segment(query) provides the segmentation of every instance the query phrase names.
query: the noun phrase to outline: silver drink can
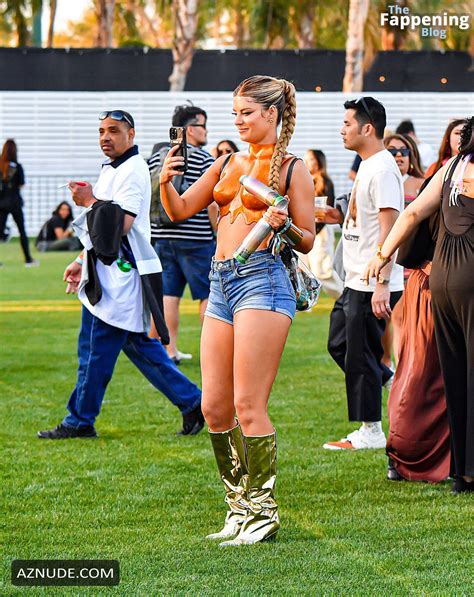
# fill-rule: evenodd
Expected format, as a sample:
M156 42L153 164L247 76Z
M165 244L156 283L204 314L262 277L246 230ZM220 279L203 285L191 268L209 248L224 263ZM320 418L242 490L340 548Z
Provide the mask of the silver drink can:
M243 240L241 244L234 253L233 256L240 264L245 264L249 258L257 249L260 245L273 231L272 227L262 217L256 224Z
M275 206L276 204L286 200L284 197L257 179L250 176L241 176L239 180L242 186L250 193L269 206Z
M245 264L252 253L254 253L261 244L274 230L262 217L243 240L241 244L234 253L234 257L240 264ZM288 200L257 179L249 176L242 176L239 180L243 187L250 193L267 205L287 209L288 205Z

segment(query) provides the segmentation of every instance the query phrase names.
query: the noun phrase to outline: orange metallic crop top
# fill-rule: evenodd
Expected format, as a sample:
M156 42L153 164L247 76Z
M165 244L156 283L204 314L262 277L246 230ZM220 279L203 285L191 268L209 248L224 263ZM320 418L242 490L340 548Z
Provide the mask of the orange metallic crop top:
M267 209L265 204L245 190L238 181L242 175L249 175L268 185L270 165L275 145L261 145L249 144L249 152L240 152L232 155L223 171L222 176L214 188L213 196L220 209L220 219L230 214L232 224L241 212L247 224L258 221Z

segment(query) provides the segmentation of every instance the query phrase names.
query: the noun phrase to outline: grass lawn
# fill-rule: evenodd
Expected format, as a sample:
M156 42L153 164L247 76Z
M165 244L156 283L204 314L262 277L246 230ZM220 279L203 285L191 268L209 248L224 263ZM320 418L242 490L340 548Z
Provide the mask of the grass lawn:
M42 254L40 268L24 269L18 243L0 244L0 405L2 518L0 596L28 593L10 584L10 568L12 559L119 559L121 567L121 584L114 588L29 588L28 594L81 595L97 594L136 595L473 595L473 500L468 495L451 496L449 484L395 483L385 480L386 458L383 451L344 453L323 451L324 440L340 438L354 428L347 421L343 376L325 350L331 300L323 298L312 314L299 314L291 331L271 400L270 413L278 431L279 449L277 494L283 527L275 543L223 550L203 536L220 528L224 515L223 495L206 431L193 438L175 436L181 422L178 410L154 390L124 356L120 358L97 423L99 440L50 442L36 439L36 431L57 425L65 414L65 403L75 383L77 333L81 319L77 298L65 296L62 274L71 254ZM195 383L200 381L198 354L200 326L196 306L186 298L181 321L180 349L195 355L182 369Z

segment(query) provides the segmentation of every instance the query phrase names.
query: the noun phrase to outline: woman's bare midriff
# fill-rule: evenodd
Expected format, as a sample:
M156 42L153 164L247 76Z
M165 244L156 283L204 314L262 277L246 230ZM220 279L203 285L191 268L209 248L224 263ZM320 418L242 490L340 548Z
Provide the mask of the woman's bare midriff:
M215 260L224 260L231 259L234 253L248 233L250 232L256 223L246 224L243 214L239 214L232 224L230 215L227 215L220 220L218 225L217 244ZM267 248L270 237L259 246L258 251Z

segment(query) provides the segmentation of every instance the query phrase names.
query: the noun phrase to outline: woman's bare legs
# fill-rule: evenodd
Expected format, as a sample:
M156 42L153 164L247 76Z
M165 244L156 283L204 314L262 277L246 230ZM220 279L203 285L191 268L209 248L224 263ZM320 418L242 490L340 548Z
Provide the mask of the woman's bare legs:
M267 406L272 386L276 376L291 322L290 318L283 314L269 311L246 309L237 313L234 318L234 402L238 418L245 436L269 435L273 433L274 429L267 412Z
M210 430L214 432L224 432L235 426L235 415L233 381L234 335L234 329L232 325L205 315L201 337L202 401L201 406L203 414Z
M275 379L291 321L286 315L262 310L247 309L238 312L234 317L234 401L237 414L245 439L247 474L245 503L247 511L238 533L232 540L221 542L221 546L230 546L256 543L276 535L280 527L277 503L274 494L276 479L276 438L275 431L267 413L268 399Z
M202 403L202 411L210 429L215 432L226 431L234 426L235 411L245 435L270 435L274 430L267 413L267 405L271 389L276 376L291 322L286 315L268 311L247 309L236 313L234 320L234 326L211 317L205 317L201 337Z

